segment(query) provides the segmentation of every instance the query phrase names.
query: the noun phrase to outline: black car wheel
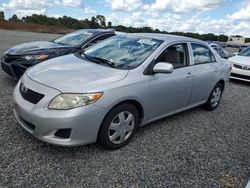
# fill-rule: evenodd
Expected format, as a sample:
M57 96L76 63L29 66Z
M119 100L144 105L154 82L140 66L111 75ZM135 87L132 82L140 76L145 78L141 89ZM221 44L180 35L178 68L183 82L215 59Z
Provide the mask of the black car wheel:
M211 111L217 108L220 102L223 90L223 85L221 83L217 83L219 84L215 84L217 85L215 86L210 94L209 98L205 104L205 107L206 109Z
M131 140L135 133L138 127L139 123L139 115L137 110L133 105L128 103L124 103L124 104L119 105L112 109L106 116L100 128L98 135L98 140L99 144L108 149L112 149L112 150L120 148L128 144L129 141Z

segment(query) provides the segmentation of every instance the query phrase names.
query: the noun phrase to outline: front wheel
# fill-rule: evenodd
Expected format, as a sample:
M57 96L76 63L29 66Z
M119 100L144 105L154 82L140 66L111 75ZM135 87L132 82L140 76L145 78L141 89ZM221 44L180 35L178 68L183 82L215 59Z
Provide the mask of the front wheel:
M222 96L223 88L222 84L219 83L217 84L216 85L210 94L209 98L205 105L205 107L206 109L211 111L217 108L220 102Z
M138 127L139 123L139 115L137 110L132 104L126 103L117 106L110 111L106 116L104 119L99 131L98 136L98 140L99 144L108 149L117 149L122 147L126 145L131 140L135 133Z

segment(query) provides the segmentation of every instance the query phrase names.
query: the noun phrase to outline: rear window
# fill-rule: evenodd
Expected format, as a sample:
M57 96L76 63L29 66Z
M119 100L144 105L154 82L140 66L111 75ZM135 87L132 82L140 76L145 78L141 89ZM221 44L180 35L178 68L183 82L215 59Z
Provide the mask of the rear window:
M216 62L216 60L213 54L209 48L203 45L199 44L193 44L195 43L191 44L193 53L194 60L194 64L202 64Z

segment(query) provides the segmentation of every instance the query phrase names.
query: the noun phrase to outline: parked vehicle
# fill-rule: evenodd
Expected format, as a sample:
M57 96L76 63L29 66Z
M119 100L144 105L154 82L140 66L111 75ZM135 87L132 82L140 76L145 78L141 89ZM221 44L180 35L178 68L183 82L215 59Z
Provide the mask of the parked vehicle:
M229 58L229 62L230 62L232 67L231 74L230 78L245 81L250 82L250 47L248 47L244 49L244 50L237 54L237 52L234 57Z
M67 54L73 53L88 47L94 43L107 38L115 35L114 30L90 29L81 29L58 38L52 41L42 41L26 43L14 46L5 52L1 60L2 69L10 76L18 80L26 70L30 67L37 64L49 59Z
M203 104L209 110L213 110L219 105L222 93L230 75L230 66L227 60L220 58L205 42L189 38L171 35L155 34L125 34L109 38L89 48L83 53L78 53L52 59L33 67L26 72L15 88L13 96L15 117L24 129L39 139L52 144L67 146L73 146L98 142L103 146L109 149L116 149L126 145L134 135L138 127L162 118Z
M218 44L214 43L210 43L209 46L213 48L220 56L221 57L225 59L229 58L228 57L228 52Z

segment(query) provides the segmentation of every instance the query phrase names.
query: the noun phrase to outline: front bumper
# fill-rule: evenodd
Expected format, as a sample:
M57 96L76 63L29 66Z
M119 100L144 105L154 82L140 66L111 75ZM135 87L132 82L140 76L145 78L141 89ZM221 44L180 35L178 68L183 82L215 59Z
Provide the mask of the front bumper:
M246 70L238 68L236 68L233 64L232 68L230 78L244 81L250 82L250 70Z
M45 96L37 104L33 104L24 99L21 95L19 90L20 84L20 80L14 91L13 96L14 113L17 120L22 127L31 134L41 140L52 144L64 146L72 146L83 145L96 142L99 128L103 119L105 115L105 110L93 104L86 106L69 110L49 110L47 107L51 99L58 95L60 92L54 89L45 86L35 82L31 80L25 75L22 79L24 84L27 88L31 89L37 92L44 92ZM66 138L55 135L60 130L66 130L64 129L70 130L70 135Z
M6 55L4 55L1 59L1 66L4 72L9 75L9 76L14 78L18 80L23 74L26 70L34 64L33 62L28 62L24 60L22 61L18 59L18 56L15 60L15 58L9 59L6 58Z

